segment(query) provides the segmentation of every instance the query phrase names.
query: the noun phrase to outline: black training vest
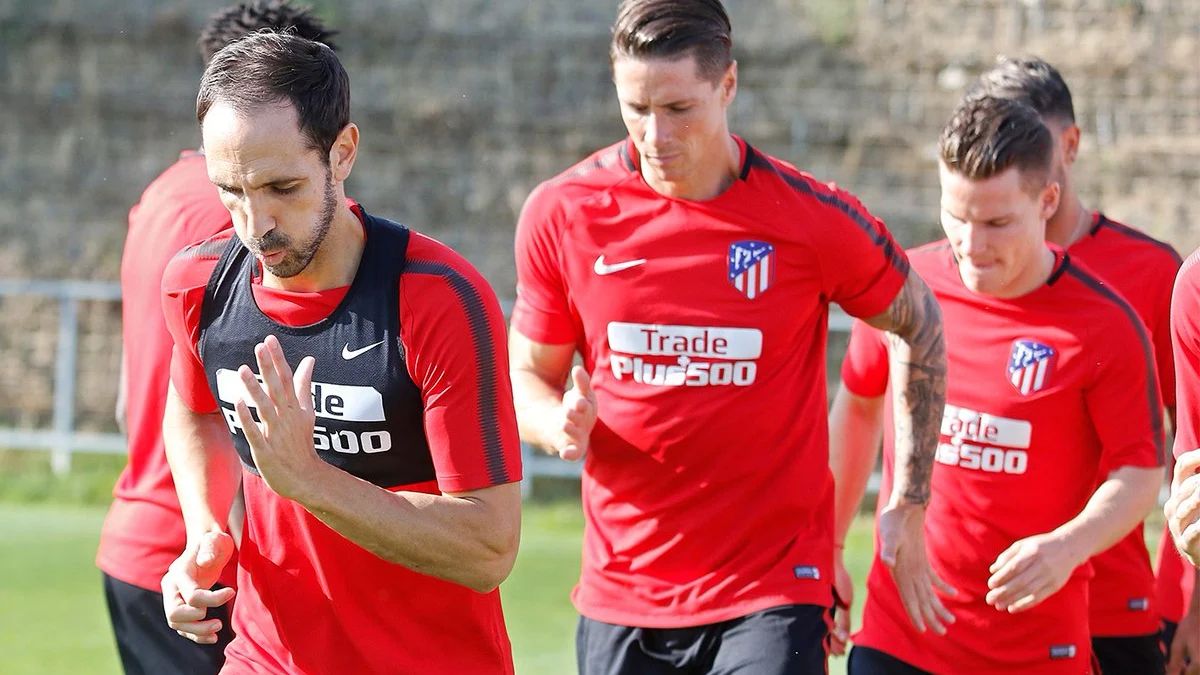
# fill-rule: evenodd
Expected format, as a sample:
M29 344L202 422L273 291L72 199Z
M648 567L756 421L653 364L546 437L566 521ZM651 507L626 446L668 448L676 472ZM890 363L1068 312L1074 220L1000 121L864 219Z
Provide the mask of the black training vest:
M357 273L344 299L326 319L305 327L289 327L276 322L262 313L253 298L251 280L258 262L235 235L224 250L206 288L201 311L198 351L211 389L226 420L243 465L257 473L247 440L233 406L244 390L236 370L244 364L259 372L253 348L271 334L276 336L293 371L305 355L315 358L312 393L316 418L312 441L321 459L357 477L384 488L435 480L436 476L424 430L422 394L408 374L400 336L399 283L405 266L409 232L404 226L363 213L366 242Z

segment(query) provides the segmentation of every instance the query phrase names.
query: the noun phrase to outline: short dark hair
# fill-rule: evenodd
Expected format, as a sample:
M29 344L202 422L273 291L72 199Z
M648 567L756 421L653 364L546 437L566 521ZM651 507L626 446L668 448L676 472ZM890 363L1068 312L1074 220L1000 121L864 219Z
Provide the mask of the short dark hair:
M217 52L204 72L197 98L197 119L202 124L211 106L218 102L228 103L241 113L262 105L289 103L297 110L300 131L326 163L335 139L350 120L350 94L349 77L336 55L328 46L290 34L260 31L234 42Z
M287 0L257 0L252 3L245 3L226 7L210 17L201 31L198 41L198 46L206 64L211 60L214 54L229 44L251 33L264 29L268 29L278 32L289 32L307 39L322 43L336 51L338 47L329 39L339 31L328 29L321 20L311 15L312 8L304 6L291 6Z
M1010 57L1001 55L993 67L981 74L974 84L969 87L965 99L992 97L1017 100L1031 107L1045 119L1075 124L1075 116L1071 92L1059 71L1047 62L1037 57L1030 56Z
M1053 142L1050 132L1035 109L1017 100L993 97L982 97L963 102L943 130L938 144L939 158L946 168L971 180L984 180L1000 174L1013 167L1018 169L1023 184L1030 192L1042 189L1049 180L1053 155Z
M727 69L732 61L731 23L720 0L623 0L618 8L617 17L612 29L613 36L610 48L610 58L614 63L620 56L641 59L676 59L691 55L695 57L700 77L716 82Z

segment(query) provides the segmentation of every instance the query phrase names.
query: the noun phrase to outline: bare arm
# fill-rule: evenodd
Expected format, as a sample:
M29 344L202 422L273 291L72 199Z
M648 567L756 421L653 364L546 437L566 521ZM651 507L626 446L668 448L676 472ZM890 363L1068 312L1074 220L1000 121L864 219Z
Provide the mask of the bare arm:
M830 465L835 487L835 546L844 543L854 516L858 511L872 471L878 458L882 440L884 403L883 397L868 398L855 395L842 384L835 395L829 415L829 433Z
M575 350L574 345L549 345L532 341L514 329L510 329L509 334L510 369L519 430L521 440L548 451L553 447L556 435L548 429L547 421L553 418L561 404Z
M187 407L172 384L168 390L163 422L163 437L166 455L172 474L182 511L187 535L187 547L169 567L162 581L164 616L169 626L188 639L205 644L214 644L222 625L220 619L206 619L207 609L225 604L235 595L232 588L211 589L230 560L235 544L227 529L231 506L239 489L241 474L240 461L232 446L227 425L221 413L198 414Z
M941 312L933 293L911 268L903 287L885 312L866 321L871 325L886 332L890 349L890 369L895 423L895 478L889 506L904 504L925 505L930 497L930 483L945 403L947 363Z
M590 377L582 367L571 368L576 348L573 344L553 345L534 342L513 328L509 336L509 354L514 400L521 440L568 460L580 460L586 453L598 413L595 394L591 390ZM565 389L569 378L575 386L569 390Z
M1164 474L1163 467L1146 468L1126 466L1113 471L1094 493L1081 513L1055 530L1075 552L1080 564L1093 556L1110 548L1127 535L1155 508Z
M850 631L850 609L854 600L853 581L844 563L844 543L854 516L857 512L879 453L883 429L883 397L866 398L853 394L842 384L836 393L829 415L829 462L834 481L835 499L834 562L834 585L838 607L831 636L831 653L844 656L848 646Z
M455 493L437 494L403 491L393 492L359 479L323 461L313 444L312 357L302 358L294 377L277 339L270 335L255 349L262 385L247 365L237 371L262 420L261 426L255 422L244 399L236 403L236 411L261 476L269 488L284 498L292 499L343 536L384 560L485 593L499 585L511 570L516 555L520 528L520 484L509 483Z
M1015 613L1032 608L1062 588L1078 566L1117 543L1145 518L1156 504L1163 473L1162 467L1146 468L1126 466L1113 471L1097 489L1079 514L1051 532L1021 539L1004 551L991 566L987 602L1000 610Z
M940 308L928 287L911 268L902 288L885 312L866 322L886 332L889 344L889 376L892 390L895 428L893 485L888 504L880 512L876 522L880 543L879 558L890 571L910 619L917 631L924 631L927 625L941 635L955 619L935 592L935 588L948 595L957 592L935 575L928 561L924 536L925 507L930 498L932 473L945 403L946 383L946 352Z
M385 560L431 576L484 592L495 589L510 573L517 553L520 529L520 483L511 483L460 493L437 495L414 492L390 492L325 464L329 468L318 475L307 494L297 495L296 500L320 520L343 536Z
M194 542L207 532L225 532L232 504L240 486L241 472L240 461L231 445L227 423L219 412L206 414L196 413L187 407L172 384L169 388L164 412L163 437L166 454L181 505L189 542Z
M121 433L127 433L127 400L128 394L127 371L127 362L124 343L122 345L121 358L119 368L119 374L117 398L115 405L115 418L118 428Z

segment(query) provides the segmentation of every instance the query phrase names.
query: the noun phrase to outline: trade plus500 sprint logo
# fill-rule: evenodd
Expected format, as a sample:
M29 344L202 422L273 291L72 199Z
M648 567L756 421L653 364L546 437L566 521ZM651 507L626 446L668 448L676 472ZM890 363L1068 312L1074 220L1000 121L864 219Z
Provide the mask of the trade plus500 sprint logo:
M387 430L371 430L359 432L347 429L330 429L322 425L322 419L334 421L380 423L385 421L382 397L373 387L312 382L314 412L317 419L313 434L314 448L319 451L334 451L345 454L384 452L392 448L392 440ZM236 371L219 369L216 375L218 399L234 407L237 401L245 399L252 415L261 427L256 406L246 393L246 389ZM232 435L240 433L242 425L234 409L221 404L221 409Z
M762 353L762 332L756 329L610 322L607 329L612 373L619 380L630 379L639 383L656 386L746 386L755 382L757 371L756 360Z
M948 442L940 442L937 451L937 462L966 469L995 473L1022 474L1026 472L1028 463L1028 450L1031 441L1032 425L1029 421L996 416L946 404L941 429L941 435L948 438Z

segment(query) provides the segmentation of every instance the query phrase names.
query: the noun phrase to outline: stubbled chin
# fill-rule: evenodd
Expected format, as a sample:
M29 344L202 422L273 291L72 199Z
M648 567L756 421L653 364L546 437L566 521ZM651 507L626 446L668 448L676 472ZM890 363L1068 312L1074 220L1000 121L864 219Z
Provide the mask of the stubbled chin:
M992 274L979 272L974 270L960 268L960 275L965 286L974 293L988 293L997 289L999 285Z

